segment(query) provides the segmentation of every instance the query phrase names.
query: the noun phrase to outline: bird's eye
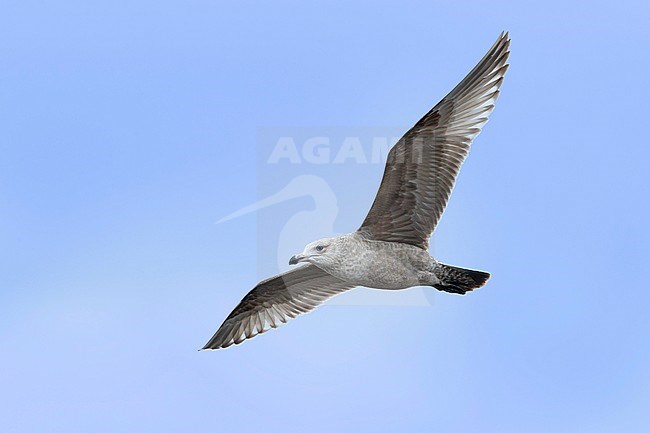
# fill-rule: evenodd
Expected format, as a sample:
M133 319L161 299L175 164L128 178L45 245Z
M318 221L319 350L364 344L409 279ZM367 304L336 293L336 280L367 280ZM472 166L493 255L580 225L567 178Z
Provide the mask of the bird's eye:
M324 246L320 245L319 244L316 248L316 251L320 251L319 252L324 250Z

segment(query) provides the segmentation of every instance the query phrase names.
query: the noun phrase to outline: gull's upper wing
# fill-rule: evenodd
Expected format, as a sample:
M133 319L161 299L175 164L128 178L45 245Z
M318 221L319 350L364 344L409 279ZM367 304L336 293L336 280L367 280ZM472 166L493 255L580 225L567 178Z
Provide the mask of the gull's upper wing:
M332 296L352 288L355 286L331 275L311 264L307 264L261 282L245 296L220 327L203 349L217 349L240 343L246 339L251 338L281 324L286 323L287 319L310 311Z
M502 33L497 41L483 58L459 84L405 134L389 153L381 185L373 204L359 232L368 238L377 240L406 243L428 249L428 241L444 210L459 170L469 151L472 140L478 135L491 113L507 68L510 40L507 33Z

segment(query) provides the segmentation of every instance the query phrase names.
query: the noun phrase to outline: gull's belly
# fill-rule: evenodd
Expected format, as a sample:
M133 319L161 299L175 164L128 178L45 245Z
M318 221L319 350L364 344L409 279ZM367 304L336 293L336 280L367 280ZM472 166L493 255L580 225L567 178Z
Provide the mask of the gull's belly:
M383 289L402 289L419 285L417 264L410 255L397 254L389 249L367 249L357 256L344 262L337 270L327 270L335 276L360 286Z
M372 288L383 289L403 289L419 285L417 273L408 268L395 266L388 269L384 267L378 267L375 269L368 269L360 275L350 280L358 285Z

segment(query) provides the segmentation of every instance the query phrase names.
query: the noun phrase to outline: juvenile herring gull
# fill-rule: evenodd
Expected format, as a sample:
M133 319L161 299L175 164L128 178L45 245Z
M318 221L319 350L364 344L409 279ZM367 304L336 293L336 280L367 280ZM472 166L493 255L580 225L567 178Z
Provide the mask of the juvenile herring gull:
M429 239L445 208L461 165L467 156L472 140L478 135L493 109L507 68L510 40L505 31L481 60L459 84L405 134L390 150L378 193L364 222L356 232L337 237L321 239L307 245L302 252L291 257L289 265L306 264L261 282L242 299L203 349L217 349L240 343L303 313L310 311L332 296L359 286L379 289L396 290L417 286L430 286L449 293L464 294L484 285L490 277L489 273L446 265L431 257L428 251Z

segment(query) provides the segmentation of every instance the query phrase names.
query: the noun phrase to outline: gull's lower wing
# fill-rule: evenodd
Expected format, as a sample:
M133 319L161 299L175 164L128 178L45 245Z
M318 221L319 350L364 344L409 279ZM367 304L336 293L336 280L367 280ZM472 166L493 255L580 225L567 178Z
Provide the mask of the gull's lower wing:
M509 55L510 39L505 31L484 57L459 84L405 134L389 153L381 185L371 208L359 231L364 236L371 239L411 244L427 249L429 239L445 208L459 170L469 151L472 140L477 136L487 121L499 93L499 89L508 66L506 62Z
M233 344L238 344L247 339L287 322L287 319L310 311L332 296L352 288L355 286L330 275L310 263L261 282L243 298L202 350L225 348Z

